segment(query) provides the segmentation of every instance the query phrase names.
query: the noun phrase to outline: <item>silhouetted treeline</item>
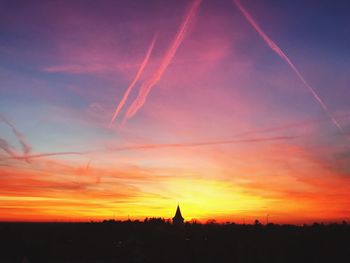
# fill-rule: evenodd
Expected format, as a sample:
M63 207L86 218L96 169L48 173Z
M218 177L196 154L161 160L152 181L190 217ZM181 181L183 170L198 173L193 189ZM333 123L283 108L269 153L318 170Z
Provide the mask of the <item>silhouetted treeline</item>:
M81 262L121 262L147 262L151 263L162 262L265 262L273 263L294 262L350 262L350 224L315 224L308 226L278 225L270 224L266 226L258 222L254 225L240 225L231 223L221 224L210 223L206 224L188 223L181 226L174 226L168 221L158 218L151 218L144 221L117 221L111 220L98 223L0 223L0 262L28 262L32 263Z

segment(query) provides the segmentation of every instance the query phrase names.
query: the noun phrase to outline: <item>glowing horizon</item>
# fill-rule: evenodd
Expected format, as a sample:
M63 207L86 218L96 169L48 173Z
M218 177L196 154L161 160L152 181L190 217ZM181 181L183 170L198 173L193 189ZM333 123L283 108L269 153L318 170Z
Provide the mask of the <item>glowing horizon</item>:
M301 0L276 4L272 1L236 0L211 1L201 0L161 1L103 1L96 3L77 0L58 3L42 1L31 3L7 2L1 12L0 64L0 221L85 221L111 219L143 219L147 217L173 218L178 201L186 222L194 219L204 222L211 220L253 223L256 218L264 223L268 214L270 222L283 223L339 222L350 219L350 146L349 70L348 47L350 40L344 26L350 23L345 3L324 3L317 6Z

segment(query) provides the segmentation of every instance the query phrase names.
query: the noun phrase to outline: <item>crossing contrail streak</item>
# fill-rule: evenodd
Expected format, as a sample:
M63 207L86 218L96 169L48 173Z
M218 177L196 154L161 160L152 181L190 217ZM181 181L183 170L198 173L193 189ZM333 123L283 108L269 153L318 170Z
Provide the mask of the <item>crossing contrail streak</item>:
M115 111L113 116L110 122L109 126L110 128L117 117L120 111L125 104L133 88L139 79L143 72L148 62L155 44L157 39L158 34L157 32L154 36L152 41L148 49L145 57L135 77L131 83L128 87L121 100Z
M194 0L187 13L178 31L174 40L163 58L159 67L149 80L143 83L140 89L138 96L128 109L124 118L123 123L128 119L134 116L138 111L144 104L150 91L158 82L171 62L188 31L189 27L199 8L202 0Z
M32 154L24 156L12 156L0 159L1 160L15 159L16 160L24 160L26 161L32 159L47 157L54 156L74 155L83 155L86 153L82 152L55 152L51 153L46 153Z
M234 4L238 7L240 11L252 26L262 38L269 47L289 65L303 84L308 90L320 105L323 110L328 116L334 124L345 137L347 137L345 132L343 128L339 123L334 117L326 105L321 98L317 93L308 83L300 72L297 68L289 58L275 42L265 33L250 14L242 5L239 0L233 0Z
M8 154L8 155L13 157L14 155L15 157L15 154L13 150L6 140L5 140L1 138L0 139L0 149L1 149Z
M12 131L16 137L19 143L20 144L24 155L28 155L31 152L32 148L25 138L22 133L18 131L18 130L13 123L12 123L6 118L0 114L0 120L1 120L9 126L12 130Z
M29 159L45 157L54 156L71 155L84 155L84 153L82 152L55 152L53 153L46 153L34 154L28 155L24 157L20 156L17 156L16 159L23 159L27 158Z

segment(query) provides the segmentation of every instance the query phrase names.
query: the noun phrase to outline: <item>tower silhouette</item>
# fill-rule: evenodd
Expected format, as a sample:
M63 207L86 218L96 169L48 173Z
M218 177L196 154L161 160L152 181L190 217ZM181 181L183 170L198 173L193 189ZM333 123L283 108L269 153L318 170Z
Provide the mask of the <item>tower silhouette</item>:
M184 218L183 218L180 210L180 206L178 204L177 209L175 215L172 220L173 220L173 224L177 224L178 225L183 224L184 220Z

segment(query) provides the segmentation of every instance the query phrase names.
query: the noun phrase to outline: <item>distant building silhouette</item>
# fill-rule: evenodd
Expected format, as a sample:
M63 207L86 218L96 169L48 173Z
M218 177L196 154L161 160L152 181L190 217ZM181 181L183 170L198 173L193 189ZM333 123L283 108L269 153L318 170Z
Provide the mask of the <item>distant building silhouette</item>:
M178 204L177 209L175 215L173 218L173 224L177 224L178 225L183 224L184 220L184 218L182 216L179 205Z

